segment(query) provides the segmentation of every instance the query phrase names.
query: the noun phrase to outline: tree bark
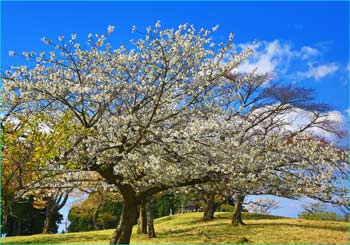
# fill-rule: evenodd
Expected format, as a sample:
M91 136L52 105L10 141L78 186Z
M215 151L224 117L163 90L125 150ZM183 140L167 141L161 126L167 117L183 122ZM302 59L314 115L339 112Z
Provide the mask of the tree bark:
M207 201L206 199L205 205L203 211L204 211L203 220L204 221L209 221L214 219L214 214L216 210L216 205L215 200L209 199Z
M232 218L232 223L234 226L245 225L245 224L242 219L242 214L243 204L245 196L240 193L238 193L237 192L236 197L235 205Z
M214 215L215 211L216 211L214 206L210 204L211 205L206 205L204 208L203 222L204 221L210 221L214 219Z
M97 223L97 219L99 211L99 206L94 212L92 217L93 223L95 230L99 230L100 228Z
M154 217L152 206L152 200L151 200L146 203L147 216L147 220L148 236L150 238L156 237L154 226L154 221L153 223Z
M204 202L204 206L203 210L204 212L203 217L203 221L209 221L214 219L214 215L216 211L225 201L221 201L217 202L215 199L216 195L214 192L206 192L202 197L202 198Z
M114 232L110 241L110 244L129 244L133 226L136 224L137 214L137 207L138 203L134 200L124 200L124 203L121 216L119 222L118 226Z
M47 214L45 218L43 229L43 232L41 233L45 234L49 234L51 219L51 214Z
M140 205L139 217L138 222L138 226L137 233L140 234L147 234L147 218L146 209L146 205L145 201L142 201Z

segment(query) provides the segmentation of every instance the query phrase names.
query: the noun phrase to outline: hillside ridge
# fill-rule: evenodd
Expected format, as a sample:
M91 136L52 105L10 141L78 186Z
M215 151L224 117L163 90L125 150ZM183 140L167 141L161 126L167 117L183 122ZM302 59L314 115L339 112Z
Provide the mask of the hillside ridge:
M332 221L321 221L296 219L278 216L244 213L244 220L248 226L233 227L230 222L231 213L225 212L217 212L215 220L208 222L201 221L203 213L193 213L179 214L171 216L166 216L155 220L156 238L148 238L147 235L137 235L135 226L131 241L132 244L194 244L199 243L212 244L216 243L233 244L337 244L348 244L348 235L349 223ZM107 244L114 229L94 231L70 233L64 234L39 235L10 237L1 239L1 244L91 244Z

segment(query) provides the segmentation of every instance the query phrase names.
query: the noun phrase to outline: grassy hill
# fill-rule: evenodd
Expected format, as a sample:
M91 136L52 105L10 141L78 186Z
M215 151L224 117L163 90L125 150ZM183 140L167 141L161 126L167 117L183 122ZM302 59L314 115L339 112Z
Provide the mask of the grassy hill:
M130 243L146 244L151 243L155 244L196 243L228 243L235 244L239 243L282 244L349 244L348 235L349 224L344 222L322 221L295 219L290 219L282 217L252 214L244 214L245 222L249 225L241 227L233 227L230 223L230 213L217 213L215 221L207 222L201 222L202 213L190 213L186 214L170 216L161 218L155 220L155 226L157 238L148 239L146 235L137 235L135 229ZM67 243L72 244L107 244L112 234L113 230L103 230L98 231L48 235L34 235L30 236L2 238L1 243L6 244L42 243L49 244Z

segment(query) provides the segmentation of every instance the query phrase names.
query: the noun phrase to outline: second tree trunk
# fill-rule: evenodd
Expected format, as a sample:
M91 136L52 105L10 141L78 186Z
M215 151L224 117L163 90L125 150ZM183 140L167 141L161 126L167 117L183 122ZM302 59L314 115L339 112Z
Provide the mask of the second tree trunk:
M242 216L243 204L245 196L239 193L237 193L236 196L235 205L233 214L232 219L232 224L235 226L241 225L245 225L245 224L242 219Z
M148 236L149 238L156 237L154 226L154 221L153 223L154 218L152 204L152 200L151 200L146 203L147 222L148 234Z
M137 233L140 234L147 234L147 220L146 207L146 203L143 201L142 200L140 207L139 217L138 222L138 226Z

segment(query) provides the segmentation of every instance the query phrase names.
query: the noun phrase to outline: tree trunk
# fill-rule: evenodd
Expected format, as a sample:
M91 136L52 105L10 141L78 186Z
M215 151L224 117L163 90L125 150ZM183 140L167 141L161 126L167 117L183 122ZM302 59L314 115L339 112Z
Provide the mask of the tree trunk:
M142 200L140 207L139 217L138 222L138 226L137 233L140 234L147 234L147 220L146 207L146 203L143 201Z
M43 234L49 234L50 226L50 216L46 216L43 229Z
M2 231L5 233L7 233L8 229L8 209L6 205L4 205L5 207L2 211L2 221L1 219L2 225L1 223L2 227Z
M242 214L243 204L245 196L239 193L237 193L236 196L235 205L232 218L232 223L234 226L245 225L245 224L242 219Z
M154 226L154 221L153 223L154 218L152 206L152 200L151 200L146 203L147 216L147 220L148 236L150 238L156 237Z
M216 210L216 205L214 200L207 200L207 202L205 204L203 211L204 211L203 220L204 221L209 221L214 219L214 214Z
M100 228L97 223L97 219L99 211L99 207L94 211L93 216L93 223L95 230L99 230Z
M202 198L204 202L204 206L203 210L204 214L203 217L203 221L209 221L214 219L214 214L218 207L221 206L222 203L216 202L215 197L215 193L213 192L206 192L202 197Z
M128 199L130 200L124 200L124 203L121 216L119 222L118 226L114 232L110 241L110 244L129 244L130 242L130 238L132 233L132 229L136 222L137 216L137 204L136 200L132 200Z
M51 214L49 213L47 213L45 219L42 233L45 234L49 234L50 225L51 221Z

